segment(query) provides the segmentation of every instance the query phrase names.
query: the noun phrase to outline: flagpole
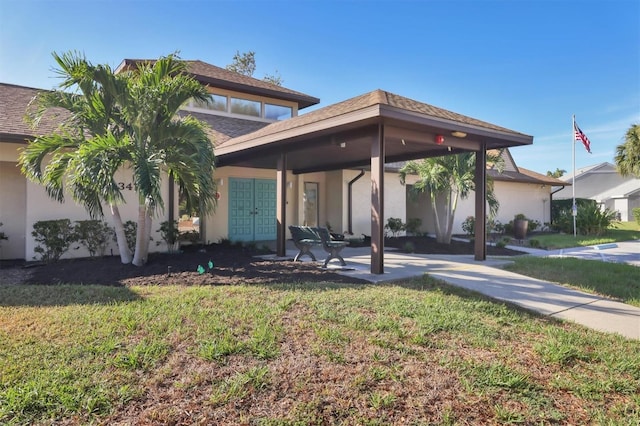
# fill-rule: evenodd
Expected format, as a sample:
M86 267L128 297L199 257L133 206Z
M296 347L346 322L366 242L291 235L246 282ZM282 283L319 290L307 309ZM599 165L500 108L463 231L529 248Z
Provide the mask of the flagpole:
M575 150L576 133L575 120L575 113L572 117L572 130L571 132L572 136L572 140L573 156L572 154L573 162L573 166L572 189L572 207L573 225L573 229L574 239L577 235L576 228L576 223L577 209L575 197L575 180L576 172L575 159L576 155Z

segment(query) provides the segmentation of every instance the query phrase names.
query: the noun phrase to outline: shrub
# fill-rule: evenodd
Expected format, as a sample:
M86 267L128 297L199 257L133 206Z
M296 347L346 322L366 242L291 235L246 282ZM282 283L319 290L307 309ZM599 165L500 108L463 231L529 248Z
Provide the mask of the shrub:
M589 235L600 236L604 234L614 221L617 213L609 209L601 210L597 203L593 200L576 200L577 207L576 226L576 233L583 235ZM561 232L569 233L573 233L573 218L571 208L559 212L557 217L553 224L553 228Z
M47 262L55 262L67 251L72 243L78 240L74 228L69 219L59 219L59 220L37 221L33 226L32 235L38 245L33 250L40 255L40 260Z
M0 244L2 240L8 240L8 238L6 234L4 232L0 231ZM2 224L4 223L0 222L0 227L4 225Z
M222 246L231 246L231 240L227 237L220 237L218 241L218 244Z
M131 252L135 252L136 237L137 227L137 223L133 221L126 221L123 225L124 227L125 237L127 245Z
M530 239L528 243L529 243L529 246L533 248L537 248L541 246L541 244L539 240L535 239Z
M410 241L408 241L404 243L403 247L403 251L406 253L412 253L415 251L415 247L413 243Z
M390 217L389 219L388 217L387 223L384 228L386 229L384 230L389 230L392 234L393 237L396 237L398 233L406 229L406 225L404 225L401 219L397 218Z
M105 222L97 220L85 220L83 221L76 221L74 230L76 234L77 241L88 250L90 257L95 257L97 254L104 255L110 238L114 235L113 231Z
M461 226L463 230L467 235L471 236L475 234L475 220L474 216L468 216L463 222Z
M496 242L495 246L499 248L504 248L510 240L510 239L507 238L503 238Z
M169 252L173 252L179 237L178 222L174 220L175 221L165 221L161 222L159 231L162 239L166 244ZM156 244L159 245L160 241Z
M411 218L407 220L407 224L405 226L406 231L412 234L413 235L417 235L419 234L419 230L422 224L422 220L419 218Z
M184 232L179 234L178 239L180 241L190 242L190 243L194 244L200 242L200 234L198 231L192 230L190 231Z
M635 219L638 224L640 224L640 207L638 208L636 208L632 209L632 212Z

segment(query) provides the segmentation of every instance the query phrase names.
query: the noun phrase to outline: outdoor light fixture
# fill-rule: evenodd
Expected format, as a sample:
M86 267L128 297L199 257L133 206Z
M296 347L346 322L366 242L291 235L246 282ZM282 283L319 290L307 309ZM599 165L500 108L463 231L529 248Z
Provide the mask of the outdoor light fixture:
M467 135L467 133L460 131L455 131L451 132L451 135L458 138L465 138Z
M217 183L218 186L223 186L224 184L224 180L221 178L219 178L216 183Z
M339 144L340 148L346 148L346 142L342 142Z

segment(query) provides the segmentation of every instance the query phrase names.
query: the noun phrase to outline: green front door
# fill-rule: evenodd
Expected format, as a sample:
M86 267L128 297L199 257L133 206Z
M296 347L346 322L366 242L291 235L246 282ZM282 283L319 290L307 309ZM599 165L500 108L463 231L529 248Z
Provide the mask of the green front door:
M229 240L234 241L251 241L276 240L276 180L229 178Z

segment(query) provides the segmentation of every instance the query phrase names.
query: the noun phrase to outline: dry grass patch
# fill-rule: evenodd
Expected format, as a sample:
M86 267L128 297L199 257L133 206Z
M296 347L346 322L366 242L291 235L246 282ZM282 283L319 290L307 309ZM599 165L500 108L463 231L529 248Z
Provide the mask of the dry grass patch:
M77 286L0 288L0 301L12 291L12 306L0 306L0 421L4 424L237 424L260 425L389 424L474 424L535 423L582 424L592 423L637 424L640 419L640 373L640 343L548 320L426 278L394 285L309 284L262 286L105 288L115 292L110 303L97 286L87 293L77 291ZM39 298L63 301L57 306L36 307ZM125 298L116 291L131 291Z

